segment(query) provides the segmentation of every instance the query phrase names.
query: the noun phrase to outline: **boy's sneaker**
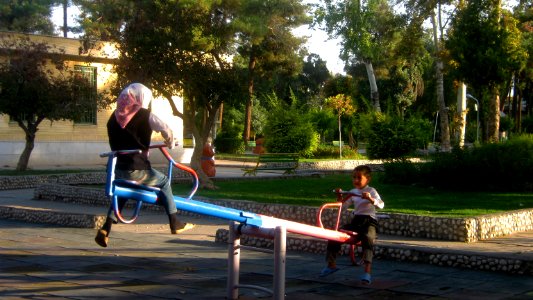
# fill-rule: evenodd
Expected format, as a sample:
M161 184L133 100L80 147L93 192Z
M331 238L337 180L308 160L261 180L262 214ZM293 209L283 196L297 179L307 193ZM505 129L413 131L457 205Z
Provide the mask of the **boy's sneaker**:
M366 285L370 285L372 281L371 280L371 275L368 273L364 273L361 277L361 284Z
M339 268L335 267L334 268L326 267L320 272L319 277L324 277L329 275L339 270Z

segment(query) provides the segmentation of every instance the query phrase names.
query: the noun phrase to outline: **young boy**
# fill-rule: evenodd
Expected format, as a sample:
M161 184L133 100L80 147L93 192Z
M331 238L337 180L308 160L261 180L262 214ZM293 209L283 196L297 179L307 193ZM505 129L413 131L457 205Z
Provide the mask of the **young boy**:
M350 224L345 224L341 229L357 232L357 239L361 242L363 250L364 272L361 278L361 283L366 284L371 284L371 269L373 254L373 249L376 237L376 231L378 224L376 213L376 207L382 209L384 204L376 190L368 185L371 180L371 170L367 165L356 166L352 174L352 181L354 188L349 192L358 196L351 196L343 205L341 209L345 209L354 204L354 209L352 213L353 217ZM341 248L341 243L334 241L328 241L326 258L327 266L321 271L320 276L323 277L333 273L339 270L336 265L336 257Z

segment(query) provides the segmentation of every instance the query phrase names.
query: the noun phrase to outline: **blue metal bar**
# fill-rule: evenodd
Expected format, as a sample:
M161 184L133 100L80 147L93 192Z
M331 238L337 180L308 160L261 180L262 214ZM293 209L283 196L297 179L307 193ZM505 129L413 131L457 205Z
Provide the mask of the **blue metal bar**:
M174 195L174 200L176 204L176 209L215 217L259 227L262 225L262 219L260 215L239 210L194 200L180 197ZM157 196L152 192L142 190L125 188L117 186L115 186L114 195L151 204L155 204L156 202Z

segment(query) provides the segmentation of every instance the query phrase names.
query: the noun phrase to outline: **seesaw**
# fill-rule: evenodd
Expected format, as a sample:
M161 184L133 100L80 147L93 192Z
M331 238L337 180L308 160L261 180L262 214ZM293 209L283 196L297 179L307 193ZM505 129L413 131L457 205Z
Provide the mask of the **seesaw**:
M287 220L212 204L192 199L198 188L199 181L196 173L193 169L178 163L170 156L164 144L157 144L149 148L158 148L169 162L167 177L172 178L172 171L173 167L186 171L193 177L193 187L187 198L174 196L174 200L178 210L229 220L230 222L228 256L228 274L227 299L238 299L238 288L252 288L271 293L274 299L284 299L285 285L286 236L287 232L321 239L338 241L344 243L356 244L355 233L338 231L340 216L340 209L337 223L336 230L327 229L322 225L321 218L322 209L331 207L326 203L319 211L318 218L318 226L314 226ZM140 153L140 150L118 150L99 154L103 157L107 157L107 172L105 192L112 202L114 213L122 223L133 223L139 215L142 203L156 204L158 188L142 185L135 182L121 179L115 179L114 171L118 155L128 155L134 153ZM240 249L246 249L274 253L274 276L273 291L260 286L239 284L240 254ZM240 238L242 234L259 237L274 239L274 251L240 245ZM127 220L118 209L118 197L127 198L137 202L132 217Z

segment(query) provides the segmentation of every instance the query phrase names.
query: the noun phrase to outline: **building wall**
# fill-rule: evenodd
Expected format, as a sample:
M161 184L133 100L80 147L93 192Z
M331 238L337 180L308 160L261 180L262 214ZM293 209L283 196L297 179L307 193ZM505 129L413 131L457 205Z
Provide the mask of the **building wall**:
M107 137L106 124L114 109L114 106L108 109L98 111L96 117L96 124L79 124L72 121L54 121L44 120L39 126L35 141L35 146L30 158L29 167L84 165L92 165L105 163L98 154L109 150ZM72 69L76 65L90 66L97 68L97 89L99 93L108 90L116 77L113 71L113 64L118 55L113 45L102 43L86 53L81 53L81 41L77 39L34 35L26 35L35 41L44 41L54 46L65 50L64 56L68 59L68 64ZM9 116L0 114L0 167L15 167L25 145L25 134L16 122L11 122ZM152 111L162 119L170 123L176 134L179 144L183 144L183 123L181 119L172 115L171 107L167 100L162 98L156 98L152 104ZM186 163L190 162L190 151L179 147L172 151L176 160ZM183 110L183 99L175 96L174 101L179 111ZM22 35L4 32L0 32L0 38L13 38ZM153 133L152 141L157 142L163 142L160 134ZM159 154L153 153L152 158L156 163L164 160ZM7 57L0 57L0 61L7 61Z

